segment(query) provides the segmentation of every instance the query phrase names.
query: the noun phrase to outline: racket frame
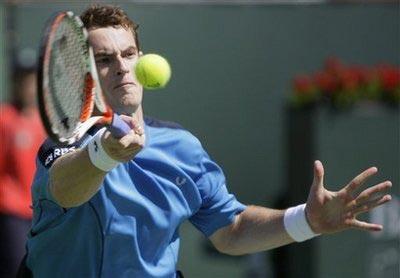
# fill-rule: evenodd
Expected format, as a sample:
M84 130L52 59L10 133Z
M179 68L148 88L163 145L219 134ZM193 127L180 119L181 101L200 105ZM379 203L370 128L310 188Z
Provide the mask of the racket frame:
M89 44L88 39L88 34L81 20L70 11L56 13L47 21L45 30L42 37L40 45L38 66L37 85L38 103L41 119L47 133L52 140L63 145L69 145L79 140L93 125L98 124L108 125L112 124L115 117L119 118L106 103L102 92L98 76L92 48ZM54 130L47 111L45 96L47 94L51 94L48 84L48 73L51 51L51 46L50 42L54 35L54 31L60 24L65 17L69 17L69 20L75 20L82 32L86 41L88 53L89 66L89 70L86 74L85 78L84 95L84 101L79 119L80 121L76 126L73 136L69 138L63 138ZM94 105L103 116L92 116ZM126 125L122 128L126 130Z

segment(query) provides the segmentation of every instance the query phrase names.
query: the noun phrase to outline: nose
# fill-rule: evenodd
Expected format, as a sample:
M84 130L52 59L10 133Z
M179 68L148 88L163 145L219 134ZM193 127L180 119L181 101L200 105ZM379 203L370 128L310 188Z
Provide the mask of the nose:
M129 67L127 63L122 57L118 57L117 60L117 75L123 75L127 73L129 73Z

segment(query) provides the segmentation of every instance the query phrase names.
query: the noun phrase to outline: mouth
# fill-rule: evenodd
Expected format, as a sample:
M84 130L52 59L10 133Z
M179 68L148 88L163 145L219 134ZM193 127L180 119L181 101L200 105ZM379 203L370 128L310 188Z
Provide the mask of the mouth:
M124 82L119 84L113 88L114 90L117 89L130 86L134 86L137 85L133 82Z

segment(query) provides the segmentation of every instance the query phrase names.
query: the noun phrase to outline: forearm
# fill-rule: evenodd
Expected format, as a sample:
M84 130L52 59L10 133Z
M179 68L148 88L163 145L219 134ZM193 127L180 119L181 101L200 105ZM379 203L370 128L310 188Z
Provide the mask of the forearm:
M284 210L277 210L254 206L249 206L246 210L236 217L235 223L226 228L219 236L221 238L225 238L224 243L220 251L233 255L238 255L268 250L274 248L288 244L294 241L285 230L283 221L284 217Z
M87 148L83 148L71 153L66 154L57 160L50 169L50 178L49 189L52 196L57 202L61 206L66 208L78 206L88 201L99 189L105 176L106 172L100 170L94 166L90 160Z
M60 158L55 162L50 170L50 192L55 200L63 207L73 207L78 206L88 201L91 197L97 193L107 172L117 166L119 162L128 161L132 159L144 146L145 138L143 128L139 125L131 118L126 116L121 116L135 128L122 138L114 138L108 130L104 129L100 130L84 148L68 154Z

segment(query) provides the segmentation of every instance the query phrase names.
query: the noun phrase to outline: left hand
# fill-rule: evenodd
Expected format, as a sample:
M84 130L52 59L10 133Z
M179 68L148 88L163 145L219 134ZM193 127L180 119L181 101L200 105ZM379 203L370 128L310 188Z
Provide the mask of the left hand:
M357 214L367 212L391 200L391 196L387 194L382 197L382 192L390 188L392 185L390 181L383 182L370 187L357 194L356 191L367 179L377 173L377 167L372 167L366 170L353 179L352 181L340 190L336 192L329 191L325 188L323 183L324 171L323 164L319 161L315 161L314 166L314 178L307 201L305 210L306 216L312 230L318 234L339 232L346 229L353 228L369 231L380 231L383 229L382 225L364 222L356 219Z

